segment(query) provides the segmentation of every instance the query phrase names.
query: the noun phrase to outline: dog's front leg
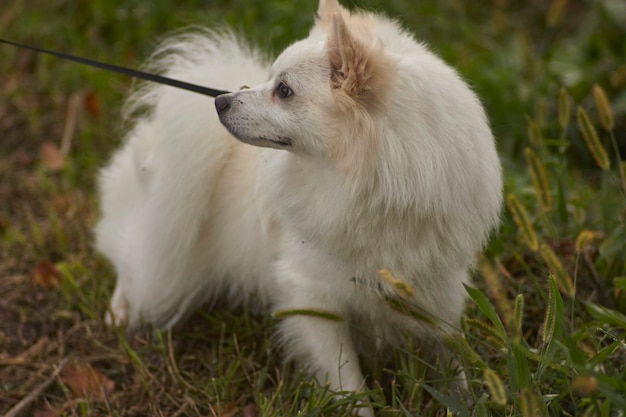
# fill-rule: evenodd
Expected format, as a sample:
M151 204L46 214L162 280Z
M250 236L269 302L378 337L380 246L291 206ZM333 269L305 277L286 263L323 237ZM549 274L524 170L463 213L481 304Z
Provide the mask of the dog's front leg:
M349 325L345 321L337 322L323 318L295 315L285 319L281 328L283 339L288 345L291 355L304 359L317 379L322 384L328 384L331 391L336 392L339 397L342 392L357 392L365 389L365 381L361 372L356 351L350 336ZM362 403L355 409L355 413L362 417L373 417L373 412L369 405Z

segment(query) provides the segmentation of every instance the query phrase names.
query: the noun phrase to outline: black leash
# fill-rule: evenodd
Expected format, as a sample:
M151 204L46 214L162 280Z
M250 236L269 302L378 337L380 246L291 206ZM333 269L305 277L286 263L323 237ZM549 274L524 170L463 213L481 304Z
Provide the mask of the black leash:
M104 63L89 59L44 49L37 47L22 44L2 39L0 39L0 43L2 43L50 55L82 64L126 75L137 78L171 86L209 96L216 97L220 95L229 93L228 91L218 90L174 79L133 69L125 68L120 66Z

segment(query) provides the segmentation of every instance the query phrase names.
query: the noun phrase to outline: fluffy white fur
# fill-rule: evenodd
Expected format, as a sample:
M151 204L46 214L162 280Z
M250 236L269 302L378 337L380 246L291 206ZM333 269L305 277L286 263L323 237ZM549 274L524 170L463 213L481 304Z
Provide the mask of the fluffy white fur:
M488 123L480 102L454 71L389 19L370 13L346 11L334 0L320 0L317 20L309 37L288 47L270 67L232 35L206 32L178 36L166 42L152 63L168 76L237 92L216 99L217 114L210 98L163 86L149 86L130 99L132 107L152 109L137 121L123 145L100 175L102 217L96 229L97 246L114 264L118 277L108 319L118 324L172 326L198 304L224 297L232 303L260 303L272 311L302 309L331 312L345 319L341 323L304 315L291 315L279 323L288 354L303 361L321 381L327 380L333 390L360 390L364 383L357 356L361 347L376 347L404 342L407 334L422 340L451 330L462 314L469 268L497 222L501 203L501 169ZM439 319L434 327L393 310L384 297L397 297L392 285L377 274L383 267L415 289L409 303ZM239 90L244 84L257 87Z

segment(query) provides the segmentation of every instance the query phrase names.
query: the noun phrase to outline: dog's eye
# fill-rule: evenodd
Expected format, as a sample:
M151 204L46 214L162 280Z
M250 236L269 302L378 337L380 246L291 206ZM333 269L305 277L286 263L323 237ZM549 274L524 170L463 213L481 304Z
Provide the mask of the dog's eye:
M283 82L280 82L276 89L276 94L281 98L287 98L293 95L293 92L291 88Z

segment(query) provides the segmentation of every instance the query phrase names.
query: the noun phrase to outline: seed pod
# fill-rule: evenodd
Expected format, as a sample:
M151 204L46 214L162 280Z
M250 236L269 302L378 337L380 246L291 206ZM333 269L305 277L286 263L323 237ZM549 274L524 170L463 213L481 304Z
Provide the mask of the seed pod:
M608 158L606 150L599 140L596 130L591 122L587 113L582 107L578 107L577 112L577 118L580 129L586 144L599 167L607 171L610 167L610 162Z
M530 148L526 148L525 153L526 160L533 185L538 201L540 207L543 212L549 212L552 208L552 198L551 191L545 168L539 156Z
M540 249L541 256L555 278L560 291L565 294L573 298L575 295L575 288L571 278L554 252L546 243L542 243Z
M539 403L537 397L533 391L529 387L525 387L521 390L519 399L520 403L521 415L524 417L535 417L540 415Z
M601 124L605 130L610 131L614 130L614 121L612 109L610 105L609 101L604 90L598 85L594 85L593 90L593 94L595 102L598 112Z
M559 91L558 98L558 122L561 128L565 130L569 125L571 113L570 102L569 96L567 90L562 86Z
M507 398L506 391L501 379L496 372L488 368L484 370L483 376L484 378L492 398L494 402L502 406L507 405Z
M514 221L520 230L522 235L522 238L530 249L533 251L537 251L539 246L536 234L531 222L525 209L517 197L513 194L508 194L506 198L507 207L508 207L513 217Z

